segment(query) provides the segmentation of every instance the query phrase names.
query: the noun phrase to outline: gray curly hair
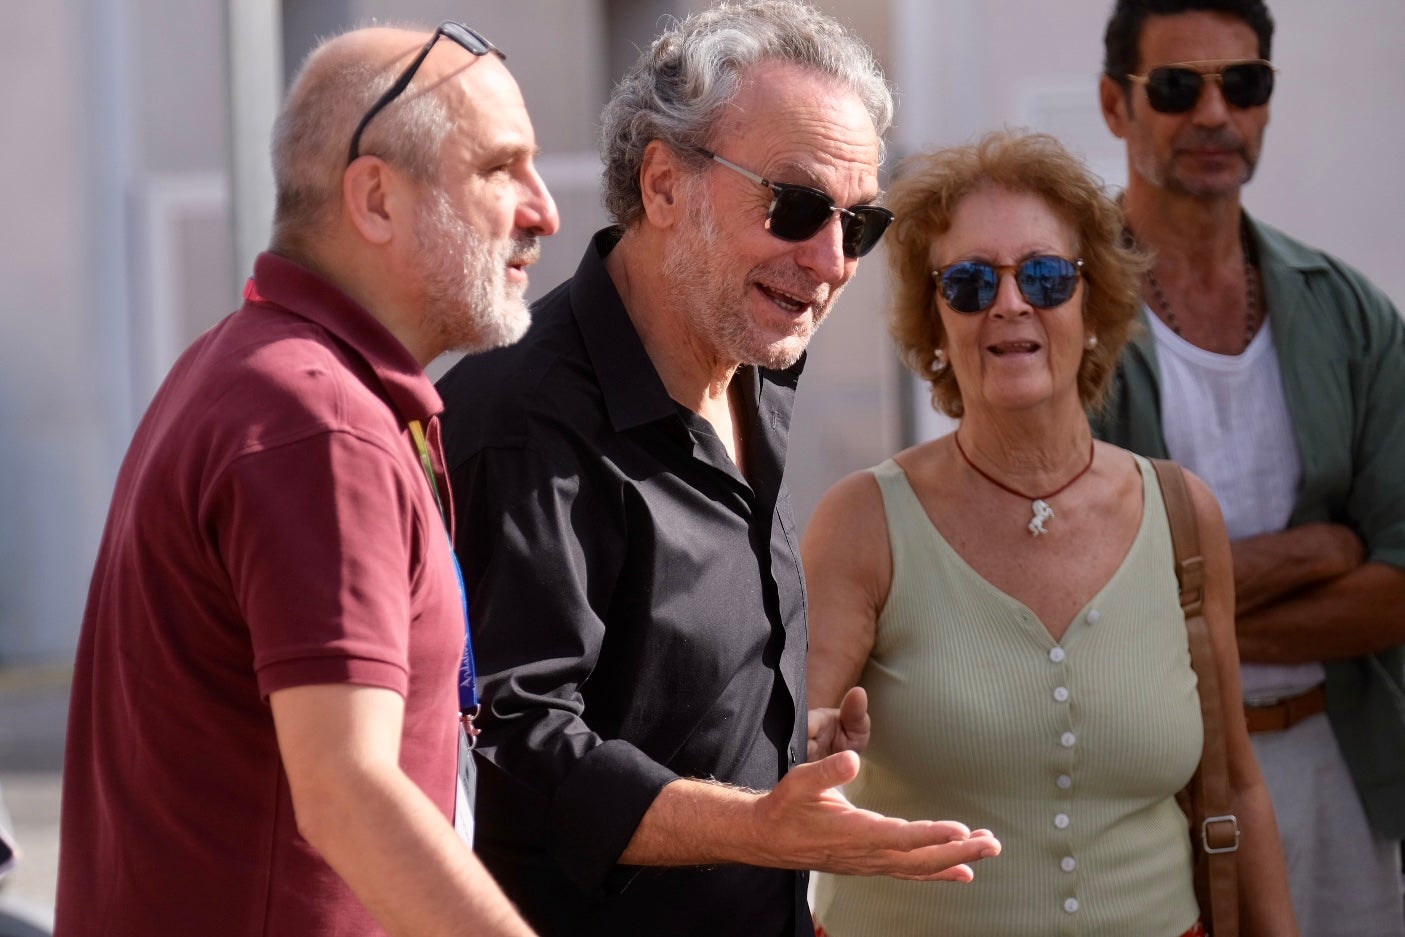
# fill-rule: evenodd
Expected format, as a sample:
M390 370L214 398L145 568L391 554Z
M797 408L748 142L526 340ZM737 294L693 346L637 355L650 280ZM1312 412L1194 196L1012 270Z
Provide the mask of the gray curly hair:
M618 84L602 115L602 155L605 162L603 204L617 223L629 226L643 214L639 177L646 146L657 139L682 154L706 145L717 121L740 89L742 75L751 68L768 60L791 63L836 79L851 88L864 104L881 142L891 123L894 106L893 93L868 46L834 19L799 0L750 0L746 2L723 2L674 24L658 37Z

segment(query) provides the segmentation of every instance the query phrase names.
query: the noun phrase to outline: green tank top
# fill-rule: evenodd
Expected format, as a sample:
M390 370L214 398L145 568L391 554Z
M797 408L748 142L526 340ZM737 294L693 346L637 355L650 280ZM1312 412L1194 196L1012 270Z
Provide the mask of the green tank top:
M817 917L832 937L1075 935L1082 937L1175 937L1197 920L1187 823L1174 798L1195 770L1203 742L1200 710L1174 572L1169 527L1151 464L1139 456L1145 507L1139 531L1120 566L1057 643L1029 609L985 580L960 557L933 526L901 469L892 459L872 470L881 488L893 557L893 580L861 682L868 692L873 730L860 775L845 791L854 804L896 817L956 820L993 830L1004 846L1001 856L975 864L975 882L966 885L824 875L817 878Z

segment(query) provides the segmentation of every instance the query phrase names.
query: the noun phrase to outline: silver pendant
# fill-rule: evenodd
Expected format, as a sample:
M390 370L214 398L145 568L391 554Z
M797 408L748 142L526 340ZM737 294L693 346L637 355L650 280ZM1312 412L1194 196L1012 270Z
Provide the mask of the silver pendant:
M1042 499L1037 499L1032 502L1033 519L1029 522L1028 529L1033 537L1048 533L1044 522L1053 517L1055 513L1050 505Z

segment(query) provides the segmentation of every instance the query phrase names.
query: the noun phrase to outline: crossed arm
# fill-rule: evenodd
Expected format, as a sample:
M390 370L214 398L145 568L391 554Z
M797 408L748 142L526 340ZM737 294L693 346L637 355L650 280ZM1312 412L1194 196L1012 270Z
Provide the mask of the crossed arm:
M1318 492L1305 506L1325 514L1329 490L1333 509L1349 523L1312 523L1234 542L1233 551L1240 653L1245 661L1292 663L1359 657L1405 643L1405 563L1401 562L1402 507L1405 503L1405 423L1399 417L1405 398L1405 325L1388 299L1365 281L1348 277L1337 285L1352 289L1320 294L1340 303L1343 316L1366 330L1323 360L1313 353L1310 367L1287 358L1285 381L1311 380L1314 394L1324 389L1322 361L1339 366L1346 393L1318 411L1301 415L1318 439L1318 474L1304 480L1305 487ZM1379 558L1369 561L1363 538Z
M1405 569L1383 563L1366 561L1363 542L1348 526L1318 522L1237 541L1233 543L1233 562L1237 604L1237 627L1240 656L1249 662L1294 663L1355 657L1405 643Z

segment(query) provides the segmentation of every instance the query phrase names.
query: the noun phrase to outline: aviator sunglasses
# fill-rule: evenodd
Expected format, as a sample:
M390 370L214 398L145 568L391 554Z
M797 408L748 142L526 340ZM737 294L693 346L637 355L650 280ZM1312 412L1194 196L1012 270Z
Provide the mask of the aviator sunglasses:
M1185 113L1195 108L1206 80L1219 81L1224 99L1232 106L1243 109L1261 106L1267 103L1273 91L1275 68L1266 60L1249 60L1230 63L1211 62L1188 62L1154 68L1144 75L1126 75L1129 81L1145 85L1149 104L1156 111L1169 114Z
M766 226L772 235L783 240L797 242L808 240L821 230L836 211L841 215L842 249L845 256L854 259L864 256L874 248L894 218L890 210L874 205L858 205L848 208L837 206L831 198L820 190L802 185L773 182L705 149L698 148L700 153L712 160L771 190L773 198L768 210Z
M421 50L383 95L374 103L359 122L352 136L348 153L348 166L361 155L359 145L363 130L377 114L405 91L430 51L441 36L447 37L475 56L495 55L500 59L506 60L505 54L475 30L459 23L448 21L440 24Z
M939 292L952 309L962 314L977 314L985 311L993 304L999 289L1000 278L1007 273L1013 273L1020 293L1034 307L1044 309L1056 307L1068 301L1075 291L1083 265L1083 259L1071 260L1052 255L1038 255L1025 260L1018 264L996 265L978 261L961 261L933 271Z

